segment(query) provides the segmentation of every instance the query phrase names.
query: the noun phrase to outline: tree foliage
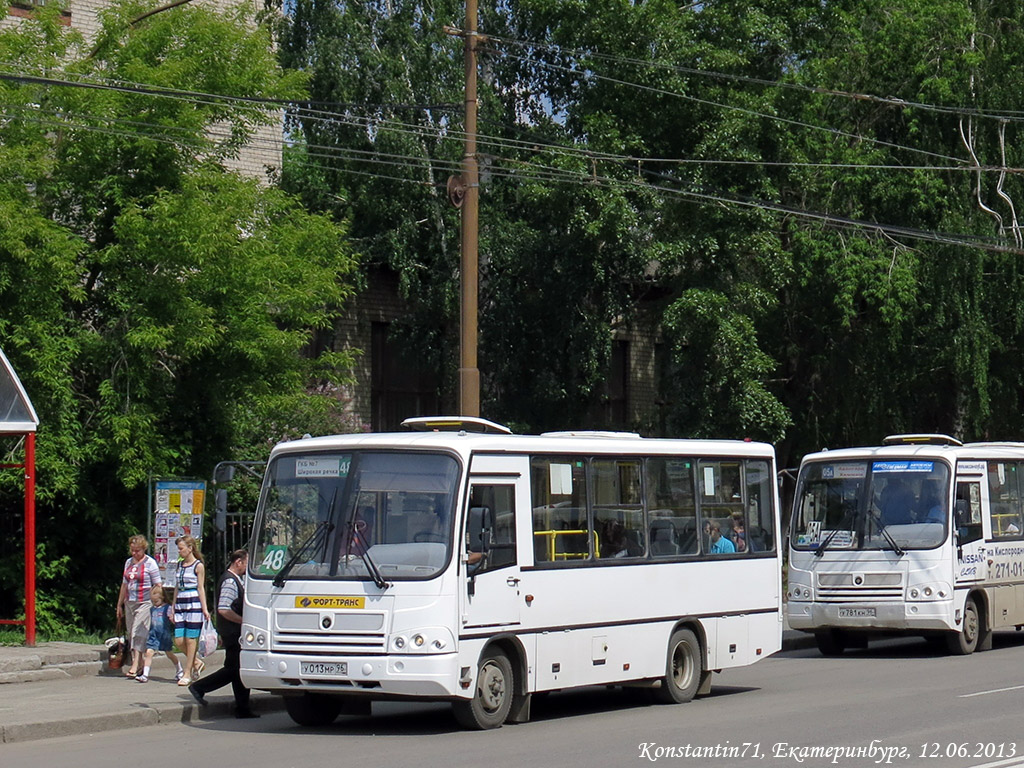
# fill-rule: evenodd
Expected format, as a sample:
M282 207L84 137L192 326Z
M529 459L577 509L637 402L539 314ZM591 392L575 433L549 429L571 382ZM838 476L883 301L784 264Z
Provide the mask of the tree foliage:
M22 74L49 79L4 79L0 84L5 113L0 132L0 344L18 372L40 416L37 454L40 536L65 583L58 588L91 624L109 619L125 535L143 527L148 477L209 475L216 461L264 454L273 440L294 432L289 413L302 419L300 435L315 417L341 428L330 386L344 378L350 362L344 355L307 353L314 329L328 327L353 289L355 262L344 225L309 212L292 196L226 167L258 128L281 120L276 107L240 98L285 99L301 95L304 77L279 69L266 30L253 24L251 9L221 15L200 7L183 6L132 22L151 6L127 1L104 11L102 29L92 46L59 25L57 11L47 5L37 19L0 32L0 61L18 61ZM2 614L14 614L19 557L15 548L4 562ZM0 500L6 510L18 513L21 485L9 477ZM96 562L114 563L110 572L97 570Z

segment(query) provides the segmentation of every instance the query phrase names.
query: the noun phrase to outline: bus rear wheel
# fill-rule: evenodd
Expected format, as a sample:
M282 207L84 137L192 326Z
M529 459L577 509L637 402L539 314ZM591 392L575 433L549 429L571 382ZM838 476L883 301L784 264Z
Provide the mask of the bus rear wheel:
M665 677L661 681L661 685L652 691L656 700L663 703L685 703L691 701L697 693L703 672L700 645L694 633L688 629L678 629L672 634L668 646Z
M948 652L957 655L970 655L977 649L980 632L980 618L974 598L968 597L964 607L962 626L962 630L950 632L946 637Z
M322 727L333 723L341 711L344 701L339 697L322 694L306 693L297 696L284 696L285 707L288 714L296 724L308 727Z
M453 712L457 722L463 727L474 730L484 730L500 727L508 717L515 691L514 676L511 663L506 655L500 651L491 651L481 658L476 677L476 688L473 698L469 700L459 700L452 703Z
M816 630L814 635L817 646L822 655L829 657L839 656L842 655L846 647L846 641L841 631L833 629Z

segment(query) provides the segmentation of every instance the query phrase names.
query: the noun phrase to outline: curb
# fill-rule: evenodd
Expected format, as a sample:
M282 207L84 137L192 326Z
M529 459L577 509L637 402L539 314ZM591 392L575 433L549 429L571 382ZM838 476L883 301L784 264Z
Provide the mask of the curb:
M0 743L24 742L66 736L83 735L121 729L165 724L194 723L224 719L234 719L234 700L210 702L204 707L191 703L152 705L136 705L135 709L65 719L0 725ZM272 696L260 697L253 696L252 709L262 714L283 710L284 706L281 697Z

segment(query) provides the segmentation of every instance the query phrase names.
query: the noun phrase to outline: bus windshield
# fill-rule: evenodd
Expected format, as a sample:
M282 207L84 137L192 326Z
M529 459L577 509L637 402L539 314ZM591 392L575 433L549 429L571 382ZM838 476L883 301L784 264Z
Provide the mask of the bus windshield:
M949 526L949 468L945 463L929 460L863 460L812 462L803 468L799 479L791 531L792 544L795 549L812 550L857 550L888 549L896 551L935 548L945 540Z
M459 469L456 459L445 454L416 452L360 451L279 455L268 467L266 488L259 507L253 539L252 574L258 578L319 579L394 580L431 578L439 573L448 561L452 538L452 521Z

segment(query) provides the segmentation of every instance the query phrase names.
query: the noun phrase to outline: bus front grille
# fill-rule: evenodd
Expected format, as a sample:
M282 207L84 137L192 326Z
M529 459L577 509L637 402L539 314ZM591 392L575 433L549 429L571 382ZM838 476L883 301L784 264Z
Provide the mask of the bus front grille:
M385 613L377 611L359 611L282 609L274 612L274 628L271 641L271 650L278 652L297 652L313 654L380 654L386 649Z
M826 602L897 601L903 600L903 591L902 574L895 572L872 573L868 572L849 572L847 573L818 573L817 578L817 599Z
M291 653L344 655L379 654L385 650L386 642L384 635L351 635L340 633L328 633L306 634L276 632L272 638L272 650L276 652Z

